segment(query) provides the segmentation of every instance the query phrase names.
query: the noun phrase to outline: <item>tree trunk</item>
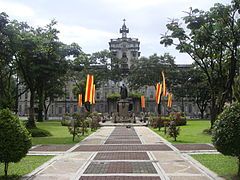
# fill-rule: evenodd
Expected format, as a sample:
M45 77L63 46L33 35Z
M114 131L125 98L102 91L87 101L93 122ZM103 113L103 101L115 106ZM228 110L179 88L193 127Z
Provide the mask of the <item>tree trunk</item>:
M46 109L45 107L44 114L44 120L48 120L48 113L47 115L48 111L48 109L49 105Z
M16 87L16 92L15 105L15 113L17 116L18 112L18 103L19 105L18 100L18 96L19 98L18 93L18 89L19 83L18 82L18 78L17 76L17 80L16 84L17 82Z
M239 155L238 160L239 160L238 165L238 177L240 177L240 157Z
M5 162L4 165L5 165L4 170L5 175L7 178L8 170L8 162Z
M205 118L204 117L204 110L200 110L201 115L201 119Z
M30 104L29 113L29 117L28 121L26 125L26 127L30 128L34 128L36 127L35 120L34 114L35 116L34 108L34 104L35 94L33 93L36 93L32 90L30 90Z
M38 92L38 98L39 102L38 103L38 114L37 121L39 122L43 122L43 111L44 103L43 90L40 88Z
M216 101L215 97L212 97L211 100L211 110L210 108L211 118L210 116L211 120L210 118L211 122L211 126L210 129L214 128L213 127L213 125L217 117L217 112Z

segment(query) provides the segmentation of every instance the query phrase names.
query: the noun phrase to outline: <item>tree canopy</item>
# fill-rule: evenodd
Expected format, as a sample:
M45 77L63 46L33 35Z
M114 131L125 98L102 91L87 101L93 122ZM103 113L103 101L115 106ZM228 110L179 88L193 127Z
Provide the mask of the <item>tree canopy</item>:
M237 16L239 9L239 0L233 0L230 5L215 4L209 11L204 11L197 9L190 9L190 12L187 12L186 16L178 20L174 19L166 25L168 30L168 32L162 36L160 42L166 46L174 45L179 52L187 53L195 62L200 69L205 73L210 90L211 100L211 119L212 125L217 116L223 109L224 103L227 101L231 101L232 93L232 87L237 68L237 60L239 56L239 45L240 29L239 27L240 23L239 16Z

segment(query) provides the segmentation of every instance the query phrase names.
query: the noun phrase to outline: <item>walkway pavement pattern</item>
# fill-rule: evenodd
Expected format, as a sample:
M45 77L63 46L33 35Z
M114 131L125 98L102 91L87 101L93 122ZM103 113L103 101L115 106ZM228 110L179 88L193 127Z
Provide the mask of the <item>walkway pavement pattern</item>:
M53 159L46 163L31 173L24 177L25 179L44 180L66 180L70 179L75 180L161 180L165 180L169 179L176 180L197 180L220 179L219 177L192 159L186 152L194 152L198 151L205 152L216 152L212 146L207 144L176 145L174 146L156 134L146 127L134 127L128 128L124 127L103 127L80 143L74 146L72 145L61 145L57 146L51 145L44 145L33 147L29 153L36 155L40 154L45 155L49 154L56 155Z

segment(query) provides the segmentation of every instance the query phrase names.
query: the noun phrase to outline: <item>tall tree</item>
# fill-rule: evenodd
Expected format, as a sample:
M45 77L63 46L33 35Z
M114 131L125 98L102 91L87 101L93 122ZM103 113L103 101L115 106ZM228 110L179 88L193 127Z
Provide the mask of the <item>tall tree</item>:
M239 10L239 0L235 0L229 5L215 4L210 10L205 12L197 9L192 10L182 19L186 25L182 25L182 21L174 20L167 25L169 32L162 37L161 43L166 46L175 45L177 50L189 54L195 62L206 75L211 94L211 124L212 126L218 114L221 112L226 101L231 101L232 91L231 89L235 75L237 66L237 59L239 56L239 37L240 33L239 22L239 18L236 14Z
M37 79L38 84L37 85L37 91L36 89L38 100L38 121L43 121L43 117L44 101L49 97L44 97L44 95L49 95L53 96L55 91L58 94L61 89L57 90L57 88L63 89L63 83L58 83L63 79L69 68L68 63L66 57L71 55L75 56L78 55L81 48L75 43L70 45L66 45L59 41L58 36L59 31L54 27L57 22L53 21L44 28L40 28L36 29L36 35L38 38L38 66L36 67ZM49 89L54 90L51 94L49 91Z
M15 52L11 45L11 37L13 32L12 32L9 24L9 20L7 14L3 13L0 13L0 108L9 108L13 110L14 108L15 99L16 95L16 65L15 67L13 56Z
M146 86L147 85L151 86L154 85L161 80L161 71L163 71L168 75L166 76L171 77L173 72L176 68L175 69L176 65L174 63L174 57L173 57L167 53L163 55L159 56L156 54L151 55L149 58L143 57L142 57L134 63L130 69L130 72L128 78L130 88L135 89ZM168 84L171 82L169 80L172 78L167 78Z

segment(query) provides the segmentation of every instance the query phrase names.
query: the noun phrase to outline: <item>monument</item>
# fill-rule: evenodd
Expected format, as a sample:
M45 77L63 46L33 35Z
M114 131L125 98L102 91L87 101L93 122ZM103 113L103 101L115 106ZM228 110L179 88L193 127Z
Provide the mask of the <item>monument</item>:
M128 92L127 87L123 84L120 89L120 97L121 99L117 102L118 110L118 117L116 122L128 122L130 121L129 112L129 107L130 103L128 99Z

